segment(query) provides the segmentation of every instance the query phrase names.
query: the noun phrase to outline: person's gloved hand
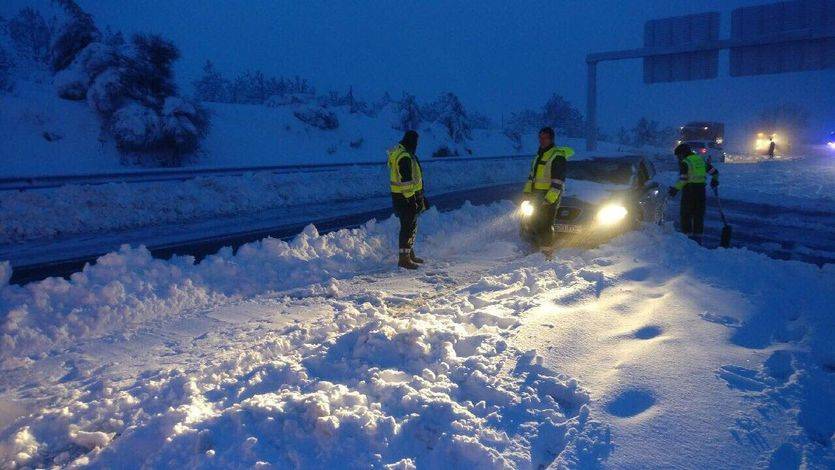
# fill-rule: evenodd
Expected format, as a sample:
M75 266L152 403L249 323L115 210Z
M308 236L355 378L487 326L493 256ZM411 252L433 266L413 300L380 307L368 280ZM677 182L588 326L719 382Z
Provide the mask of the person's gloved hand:
M710 184L711 188L716 188L719 186L719 182L718 179L714 179L716 178L712 179Z
M671 186L668 190L668 196L670 197L674 197L677 195L678 191L676 188Z

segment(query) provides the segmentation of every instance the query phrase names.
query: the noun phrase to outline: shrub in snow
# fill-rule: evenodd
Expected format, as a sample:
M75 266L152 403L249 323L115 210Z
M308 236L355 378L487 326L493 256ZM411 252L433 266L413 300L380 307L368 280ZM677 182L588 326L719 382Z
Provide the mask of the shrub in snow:
M19 55L23 57L29 58L37 62L44 63L48 60L52 32L44 19L40 13L31 7L27 7L19 11L15 17L8 21L7 28L7 32Z
M60 71L68 67L74 60L78 53L91 43L99 40L101 35L91 16L85 12L72 0L55 0L68 14L70 19L55 33L50 49L50 58L51 66L54 71Z
M97 76L87 91L86 97L88 105L102 116L109 117L121 106L125 96L125 88L121 80L122 75L120 70L116 68L110 68Z
M110 120L109 129L115 140L119 149L123 151L134 151L138 152L154 150L162 135L162 123L159 114L154 110L139 103L133 102L116 111Z
M208 117L205 111L179 97L168 97L164 104L162 112L162 145L176 156L193 153L198 149L200 140L205 134L208 128Z
M76 100L84 100L88 89L95 78L106 69L118 65L120 58L115 49L102 43L95 42L88 45L78 53L70 65L56 74L55 83L59 96L65 99Z
M89 86L89 78L83 69L70 67L57 73L54 79L54 83L59 97L69 100L83 100L86 96L87 90Z
M296 118L308 125L323 130L331 130L339 128L339 122L337 117L334 113L321 108L315 108L312 107L299 111L293 113Z

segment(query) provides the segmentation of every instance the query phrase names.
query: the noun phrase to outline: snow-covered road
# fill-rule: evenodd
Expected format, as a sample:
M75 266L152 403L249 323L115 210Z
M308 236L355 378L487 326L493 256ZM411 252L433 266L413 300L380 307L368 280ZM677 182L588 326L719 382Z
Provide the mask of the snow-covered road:
M199 265L150 259L142 250L124 250L68 281L54 280L0 289L3 310L0 394L0 459L7 467L88 464L98 468L154 466L259 467L464 467L654 467L729 468L804 463L814 468L835 464L832 437L835 427L834 267L777 261L743 249L706 251L663 227L648 227L593 250L563 250L551 262L519 245L512 205L501 203L424 216L418 246L430 264L416 274L392 269L395 220L320 236L310 229L290 244L274 240L208 258Z

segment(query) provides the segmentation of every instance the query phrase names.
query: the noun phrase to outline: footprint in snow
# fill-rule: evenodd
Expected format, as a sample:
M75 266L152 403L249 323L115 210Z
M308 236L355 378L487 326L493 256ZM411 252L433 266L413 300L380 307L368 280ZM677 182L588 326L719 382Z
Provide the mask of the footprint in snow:
M636 416L644 412L653 406L656 401L654 394L650 391L641 389L630 389L620 393L617 397L606 406L606 410L612 415L623 418L628 418Z
M651 274L651 269L645 266L641 266L624 272L619 276L626 280L634 281L639 282L647 280Z
M654 338L658 336L662 333L662 328L658 326L653 325L649 325L638 329L634 334L634 338L639 339L646 340Z

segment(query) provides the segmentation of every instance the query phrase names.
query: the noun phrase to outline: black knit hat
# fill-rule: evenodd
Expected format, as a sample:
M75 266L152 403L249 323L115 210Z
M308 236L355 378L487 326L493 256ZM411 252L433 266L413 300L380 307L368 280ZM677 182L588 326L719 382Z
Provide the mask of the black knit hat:
M674 153L677 157L686 157L693 153L693 152L690 146L686 144L682 143L683 144L680 144L675 148Z
M412 152L416 150L417 145L419 136L417 132L413 130L409 130L405 132L405 133L400 143L408 150Z
M539 133L549 135L552 139L555 137L555 133L553 128L546 126L541 129Z

